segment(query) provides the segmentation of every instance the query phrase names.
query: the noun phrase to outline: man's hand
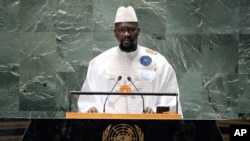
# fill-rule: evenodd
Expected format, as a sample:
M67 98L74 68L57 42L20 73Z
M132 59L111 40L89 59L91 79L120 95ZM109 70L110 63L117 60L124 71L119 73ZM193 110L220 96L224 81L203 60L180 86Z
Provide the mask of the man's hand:
M96 107L92 107L86 112L89 113L98 113L98 111Z
M152 108L147 107L144 109L144 113L149 114L155 114L155 113Z

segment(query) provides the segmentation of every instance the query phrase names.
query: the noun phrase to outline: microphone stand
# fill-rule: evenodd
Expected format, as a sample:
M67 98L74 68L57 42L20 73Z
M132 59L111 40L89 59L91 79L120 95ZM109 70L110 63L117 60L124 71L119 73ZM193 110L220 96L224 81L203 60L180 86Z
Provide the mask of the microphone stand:
M138 93L139 93L139 91L133 82L131 78L132 77L127 77L127 80L131 82L131 83ZM140 95L142 99L143 108L143 112L145 112L144 98L143 95Z
M112 93L115 87L122 78L122 76L118 76L117 80L115 84L111 90ZM104 102L103 109L103 113L105 113L105 109L106 103L110 95L108 95L105 100Z

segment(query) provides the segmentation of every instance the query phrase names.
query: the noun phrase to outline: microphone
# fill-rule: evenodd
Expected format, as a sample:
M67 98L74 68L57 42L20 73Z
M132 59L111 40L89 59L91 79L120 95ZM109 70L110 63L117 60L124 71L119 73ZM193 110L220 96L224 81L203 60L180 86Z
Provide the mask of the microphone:
M117 80L115 84L111 90L112 93L114 89L117 84L122 78L121 74L120 76L117 77Z
M117 80L115 84L111 90L112 93L115 87L122 78L121 74L120 76L117 77ZM108 95L105 100L103 108L103 113L105 113L105 106L108 99L110 95Z
M139 94L139 91L133 82L131 77L128 76L127 79L133 86L136 90ZM144 105L144 99L143 95L140 95L142 99L143 104L142 102L143 106L143 112L145 112L144 109L145 108Z

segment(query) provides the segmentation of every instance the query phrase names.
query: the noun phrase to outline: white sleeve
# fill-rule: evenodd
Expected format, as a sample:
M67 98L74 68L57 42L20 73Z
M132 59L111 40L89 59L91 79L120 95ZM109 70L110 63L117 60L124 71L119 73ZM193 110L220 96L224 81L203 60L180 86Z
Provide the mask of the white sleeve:
M78 108L79 112L87 112L88 109L92 107L96 107L99 112L102 112L103 110L103 97L105 96L99 95L80 95L78 99ZM95 79L99 79L96 76L96 69L92 67L92 66L90 63L88 70L86 78L81 90L82 92L86 92L97 91L98 86L96 85L99 85L95 82L99 81Z
M182 110L180 102L179 88L175 72L171 65L164 65L163 72L162 70L160 77L161 75L159 90L159 92L166 93L178 93L177 100L175 96L162 96L158 97L157 104L157 106L165 106L170 107L170 111L175 112L177 112L176 109L177 109L176 106L177 105L176 102L178 103L178 113L182 115Z

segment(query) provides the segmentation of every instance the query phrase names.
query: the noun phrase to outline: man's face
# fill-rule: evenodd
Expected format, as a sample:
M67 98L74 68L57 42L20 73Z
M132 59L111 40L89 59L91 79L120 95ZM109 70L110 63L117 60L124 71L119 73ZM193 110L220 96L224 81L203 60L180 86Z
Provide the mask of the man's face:
M136 50L137 46L137 40L139 33L140 29L138 27L138 23L136 22L122 22L120 23L116 23L115 25L114 34L117 39L118 40L120 49L126 52L130 52Z

